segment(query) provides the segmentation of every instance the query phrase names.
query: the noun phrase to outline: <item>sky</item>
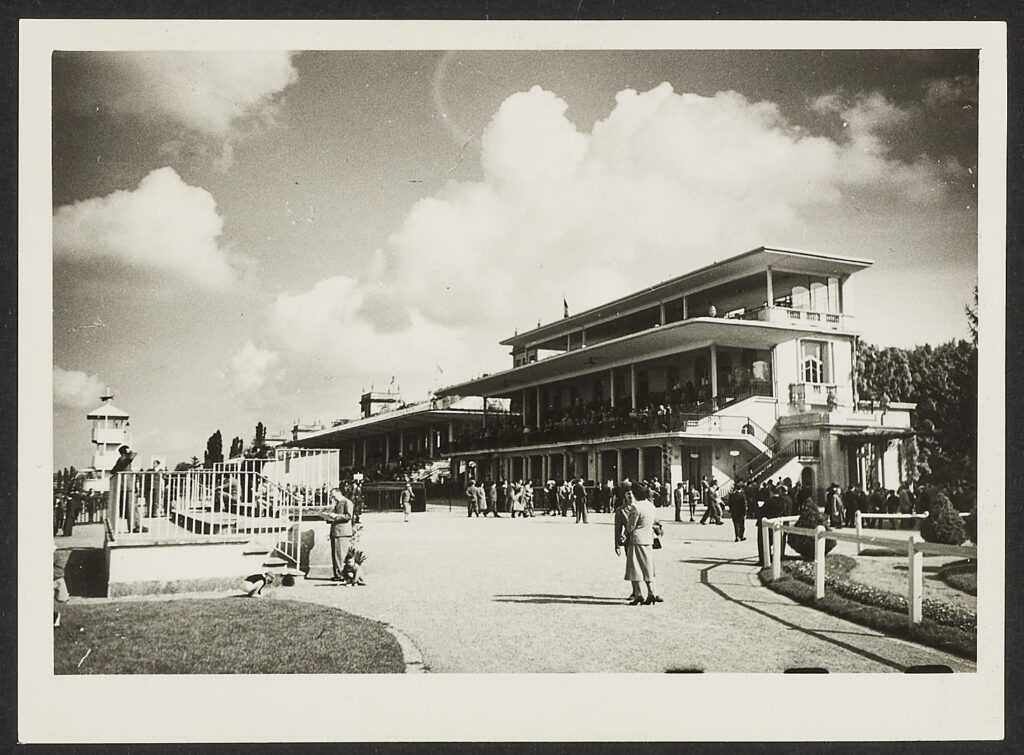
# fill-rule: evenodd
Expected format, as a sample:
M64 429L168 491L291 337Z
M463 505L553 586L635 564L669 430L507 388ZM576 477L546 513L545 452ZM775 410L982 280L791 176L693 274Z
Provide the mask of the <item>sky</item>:
M52 61L53 192L54 466L88 466L91 452L86 416L108 384L130 419L139 457L164 456L170 464L199 456L214 430L251 441L258 420L275 432L305 422L357 416L360 392L396 384L408 401L426 397L431 390L512 366L500 339L561 317L563 295L573 313L764 244L869 258L876 264L851 278L849 302L864 340L881 345L910 346L967 337L965 310L977 280L977 54L971 51L463 51L56 53Z

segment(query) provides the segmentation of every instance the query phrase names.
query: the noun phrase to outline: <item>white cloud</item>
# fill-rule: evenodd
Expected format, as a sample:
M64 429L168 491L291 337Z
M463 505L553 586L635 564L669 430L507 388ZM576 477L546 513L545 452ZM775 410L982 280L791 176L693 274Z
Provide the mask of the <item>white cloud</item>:
M297 72L292 63L292 53L286 51L174 52L173 51L92 53L85 60L85 74L82 78L83 89L74 96L79 105L92 104L116 115L138 116L153 121L170 119L196 131L209 135L223 137L244 118L262 114L278 94L297 79Z
M206 190L186 184L171 167L156 169L144 178L136 189L116 191L104 197L91 198L58 208L53 219L54 254L68 258L83 260L106 258L186 278L203 287L217 289L231 285L237 277L228 253L217 241L223 226L223 220L217 211L215 200Z
M56 405L80 409L92 409L99 405L101 396L106 388L99 377L75 370L67 370L54 365L53 374L53 400Z
M502 353L493 345L502 336L560 316L563 292L574 312L769 241L788 240L814 223L816 215L862 195L897 208L935 200L943 194L943 175L932 163L899 161L888 154L884 134L906 124L907 114L877 93L848 99L837 93L817 100L815 110L846 122L841 140L811 135L789 122L773 102L751 102L733 91L708 97L675 93L667 83L646 92L620 91L613 111L586 134L565 118L566 103L538 86L505 100L481 138L483 181L450 183L438 195L416 202L364 279L341 276L321 281L304 293L280 295L270 312L271 330L280 345L297 359L312 359L382 381L393 373L429 386L436 364L445 365L447 383L463 379L496 364L482 356Z
M266 383L274 378L273 372L279 361L279 354L275 351L259 348L250 340L238 351L230 361L228 376L237 390L244 395L251 395L263 388Z

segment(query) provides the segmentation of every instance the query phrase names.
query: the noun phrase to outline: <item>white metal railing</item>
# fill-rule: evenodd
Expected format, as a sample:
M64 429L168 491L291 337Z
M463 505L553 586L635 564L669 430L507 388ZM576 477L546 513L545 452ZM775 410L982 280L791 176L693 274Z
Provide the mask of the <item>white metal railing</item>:
M798 517L791 516L761 520L764 560L771 558L771 582L782 577L782 567L783 533L814 537L815 553L815 600L825 596L825 560L826 540L871 544L891 548L898 539L839 532L827 529L820 525L814 529L790 526ZM907 591L908 613L908 625L913 626L920 623L922 619L923 573L923 554L946 555L977 560L977 548L973 546L957 546L925 542L918 539L918 533L912 531L904 542L908 561L908 584ZM772 549L769 549L766 535L770 528Z
M329 505L329 493L339 480L338 449L276 449L269 459L176 472L156 471L125 471L112 476L107 509L107 538L112 541L140 544L180 541L228 542L245 541L255 551L276 552L297 567L300 554L301 520Z

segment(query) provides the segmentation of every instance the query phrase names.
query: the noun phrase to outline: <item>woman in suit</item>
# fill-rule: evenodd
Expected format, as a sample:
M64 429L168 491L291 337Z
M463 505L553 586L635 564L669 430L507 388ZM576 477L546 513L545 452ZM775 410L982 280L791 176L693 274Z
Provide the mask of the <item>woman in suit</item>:
M649 490L644 485L637 485L632 488L632 503L625 507L625 524L623 528L623 534L626 550L626 568L625 579L632 583L632 595L630 605L651 605L664 601L655 592L655 569L653 546L656 531L660 528L655 509L650 500ZM645 600L641 587L641 581L646 584L647 596ZM619 545L615 549L618 556Z

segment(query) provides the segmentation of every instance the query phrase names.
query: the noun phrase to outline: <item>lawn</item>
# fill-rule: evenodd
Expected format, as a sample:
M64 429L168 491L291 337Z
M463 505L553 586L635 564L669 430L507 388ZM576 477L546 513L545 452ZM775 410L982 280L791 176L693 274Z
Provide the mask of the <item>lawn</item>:
M62 613L62 627L54 630L54 670L56 674L313 673L403 673L405 664L399 644L383 625L333 608L268 597L259 600L233 597L161 601L149 600L66 604Z
M814 599L813 576L813 563L795 560L783 563L783 577L775 582L770 581L770 567L762 568L759 574L762 583L771 589L805 605L809 605L832 615L873 628L891 635L903 637L971 659L976 659L976 615L940 601L923 601L923 621L912 629L907 626L905 597L848 580L848 573L858 565L855 559L840 554L826 557L826 596L822 599Z
M937 577L948 585L969 595L977 596L977 562L962 561L948 564L938 572Z

